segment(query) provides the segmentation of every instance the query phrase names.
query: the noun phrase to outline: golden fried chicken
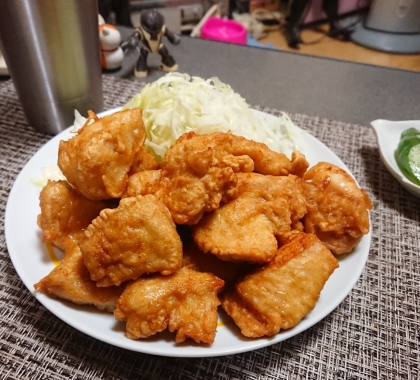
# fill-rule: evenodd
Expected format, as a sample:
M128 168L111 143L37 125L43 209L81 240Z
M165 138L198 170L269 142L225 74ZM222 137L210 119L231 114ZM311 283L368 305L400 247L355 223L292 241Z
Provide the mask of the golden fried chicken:
M245 278L236 284L235 290L222 296L222 307L233 319L240 329L243 335L250 337L274 336L282 329L288 329L294 326L308 313L313 309L327 280L338 266L338 262L334 256L319 240L316 235L300 233L287 244L281 247L272 261L265 266L245 276Z
M94 305L99 309L111 312L115 309L117 301L123 292L125 285L103 288L97 287L95 282L90 278L90 274L84 263L83 256L76 242L69 238L66 243L65 254L60 264L53 269L50 273L33 286L38 290L52 297L63 299L70 301L77 304Z
M209 273L201 273L185 267L173 274L168 276L157 275L141 278L128 284L117 304L114 314L117 319L126 322L126 337L133 339L146 338L164 330L168 327L171 332L176 331L176 343L182 342L187 338L191 338L198 342L213 343L215 337L218 319L217 308L220 303L218 299L217 294L224 284L222 280Z
M192 242L183 245L183 266L185 266L196 271L211 273L221 279L225 282L225 287L234 283L240 277L251 271L255 266L245 262L222 261L214 255L199 250Z
M182 244L168 210L160 200L153 195L147 195L121 199L118 208L102 210L100 214L88 227L79 241L79 245L84 257L84 260L93 280L97 282L97 286L106 286L119 285L125 281L135 279L145 273L159 272L165 275L178 271L182 264Z
M242 137L230 134L232 153L235 156L247 155L254 161L254 171L261 174L277 176L284 176L289 174L293 174L300 177L303 175L309 166L309 164L304 155L298 151L292 152L291 159L290 161L283 153L280 153L270 150L265 144L249 140Z
M153 194L158 196L159 192L159 188L158 185L162 177L162 170L145 170L132 174L128 179L127 188L125 192L122 197L131 197L139 195L144 195Z
M160 167L160 165L154 156L147 151L143 145L135 155L129 174L129 176L135 173L147 170L158 170Z
M301 186L301 179L295 176L272 176L253 173L238 173L237 197L210 213L204 215L197 225L193 226L193 239L200 249L213 254L224 260L242 260L259 263L268 263L276 253L278 248L278 238L286 238L292 230L302 231L303 227L299 220L306 214L306 205Z
M275 234L278 227L284 233L290 231L290 214L285 201L267 203L260 199L254 198L244 198L240 197L222 206L210 214L205 215L194 229L193 238L200 249L213 254L224 260L244 260L259 263L265 263L271 260L278 248L278 244Z
M353 178L344 170L329 163L322 162L309 169L304 176L304 183L303 187L308 206L308 212L304 219L305 232L315 233L322 242L335 254L340 254L352 251L364 235L368 233L370 225L368 210L372 209L372 203L367 193L359 187Z
M76 235L81 233L99 214L102 209L106 208L106 204L101 201L93 201L86 198L65 181L52 181L50 180L42 190L39 197L40 201L41 214L38 215L37 222L44 235L43 242L50 242L59 248L64 250L70 235Z
M275 152L269 149L265 144L247 139L230 133L219 132L205 135L198 135L193 132L189 132L180 137L173 146L171 154L166 154L164 158L164 163L179 158L179 153L182 153L189 160L189 164L196 169L197 172L201 172L200 168L206 168L208 155L202 155L208 150L212 151L212 158L233 168L235 172L247 172L254 171L258 173L269 175L283 175L294 174L300 176L304 174L309 165L303 154L297 151L293 152L291 161L282 153ZM251 158L251 164L246 157ZM239 160L242 156L243 162ZM204 157L206 161L201 161Z
M112 198L119 198L126 190L128 174L136 156L145 141L145 132L141 109L129 109L112 114L99 119L91 112L88 120L76 136L69 140L60 142L58 157L58 165L68 181L89 199L98 200ZM96 121L89 125L92 119Z
M236 177L234 167L239 170L252 171L253 167L252 160L246 157L230 158L228 164L215 157L214 144L210 145L211 140L201 141L203 136L197 136L193 131L181 136L167 152L161 164L162 172L162 178L156 191L170 211L174 221L179 224L196 224L205 211L212 211L218 207L223 198L229 198L235 195L236 189Z
M197 135L192 131L181 136L167 152L161 164L162 172L162 179L154 192L159 196L169 209L175 222L179 224L196 224L205 212L209 212L218 208L221 202L225 202L236 196L236 173L242 172L246 173L254 171L264 174L277 175L288 175L289 173L301 175L306 171L308 164L304 156L298 152L294 152L290 161L284 154L271 151L265 144L259 143L228 133L216 133L205 135Z

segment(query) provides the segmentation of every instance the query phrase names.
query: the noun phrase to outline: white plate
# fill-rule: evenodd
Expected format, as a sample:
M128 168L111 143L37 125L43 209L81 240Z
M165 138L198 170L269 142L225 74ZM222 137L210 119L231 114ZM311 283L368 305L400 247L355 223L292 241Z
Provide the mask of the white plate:
M398 146L402 132L410 128L415 128L420 130L420 120L394 121L379 119L371 122L371 124L376 134L378 142L381 160L390 172L400 183L403 187L415 196L420 197L420 186L412 182L403 174L398 165L395 158L395 152Z
M50 311L69 325L94 338L125 349L156 355L179 357L205 357L235 354L257 349L277 343L294 336L314 325L338 306L349 293L360 276L368 258L371 236L371 232L364 237L353 253L339 257L340 266L332 275L325 286L316 307L295 327L270 338L252 339L245 338L221 310L220 319L227 324L218 327L215 342L209 346L195 344L191 340L176 346L172 334L168 333L157 334L151 339L136 341L124 337L124 324L115 320L112 314L103 313L92 307L77 306L56 300L34 290L33 285L50 272L54 266L41 239L42 235L36 223L36 218L40 211L38 198L40 190L31 183L31 178L39 176L41 167L56 164L59 141L70 134L68 129L45 144L29 161L18 176L10 193L7 205L5 219L5 234L10 257L18 274L31 293ZM303 132L302 137L308 161L313 165L320 161L326 161L337 165L348 171L343 162L329 149L310 134ZM111 109L107 114L116 111Z

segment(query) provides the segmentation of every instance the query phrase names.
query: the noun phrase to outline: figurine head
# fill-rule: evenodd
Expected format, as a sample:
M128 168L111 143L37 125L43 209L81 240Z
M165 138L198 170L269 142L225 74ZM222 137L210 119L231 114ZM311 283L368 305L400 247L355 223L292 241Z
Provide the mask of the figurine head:
M115 26L108 24L104 24L99 26L99 37L100 41L101 49L106 50L111 50L116 48L120 46L121 40L121 35L117 28Z
M164 26L165 21L163 16L158 12L153 9L151 10L147 10L142 12L140 18L140 22L141 26L144 30L150 34L152 40L156 40L158 35Z

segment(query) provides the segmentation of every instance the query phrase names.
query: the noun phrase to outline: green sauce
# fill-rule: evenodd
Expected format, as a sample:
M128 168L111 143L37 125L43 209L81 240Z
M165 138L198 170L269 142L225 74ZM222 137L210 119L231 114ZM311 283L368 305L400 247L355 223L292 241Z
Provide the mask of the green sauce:
M395 153L395 157L398 165L401 170L406 177L410 180L416 184L420 185L420 131L414 128L411 128L406 130L401 134L401 138L399 144Z

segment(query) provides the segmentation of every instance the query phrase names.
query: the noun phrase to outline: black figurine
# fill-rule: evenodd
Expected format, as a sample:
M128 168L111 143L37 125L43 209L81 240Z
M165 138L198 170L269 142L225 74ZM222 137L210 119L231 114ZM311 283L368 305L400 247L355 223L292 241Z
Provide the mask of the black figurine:
M167 37L167 38L172 44L177 45L180 43L180 37L169 31L165 26L165 21L163 16L157 11L153 9L143 11L140 16L140 25L133 34L125 41L120 45L124 52L129 48L135 48L139 49L138 44L141 41L140 54L134 69L134 73L136 77L146 77L148 73L147 59L149 53L159 53L161 57L161 69L168 72L178 71L178 66L173 57L169 54L168 50L162 42L163 35Z
M286 37L289 47L293 48L297 48L302 41L300 34L300 24L302 16L309 0L292 0L290 6L287 18L287 23L285 31ZM328 21L330 27L328 35L332 37L344 40L350 40L350 36L353 31L348 28L346 28L339 25L338 16L338 0L323 0L322 7L323 11L326 13Z

